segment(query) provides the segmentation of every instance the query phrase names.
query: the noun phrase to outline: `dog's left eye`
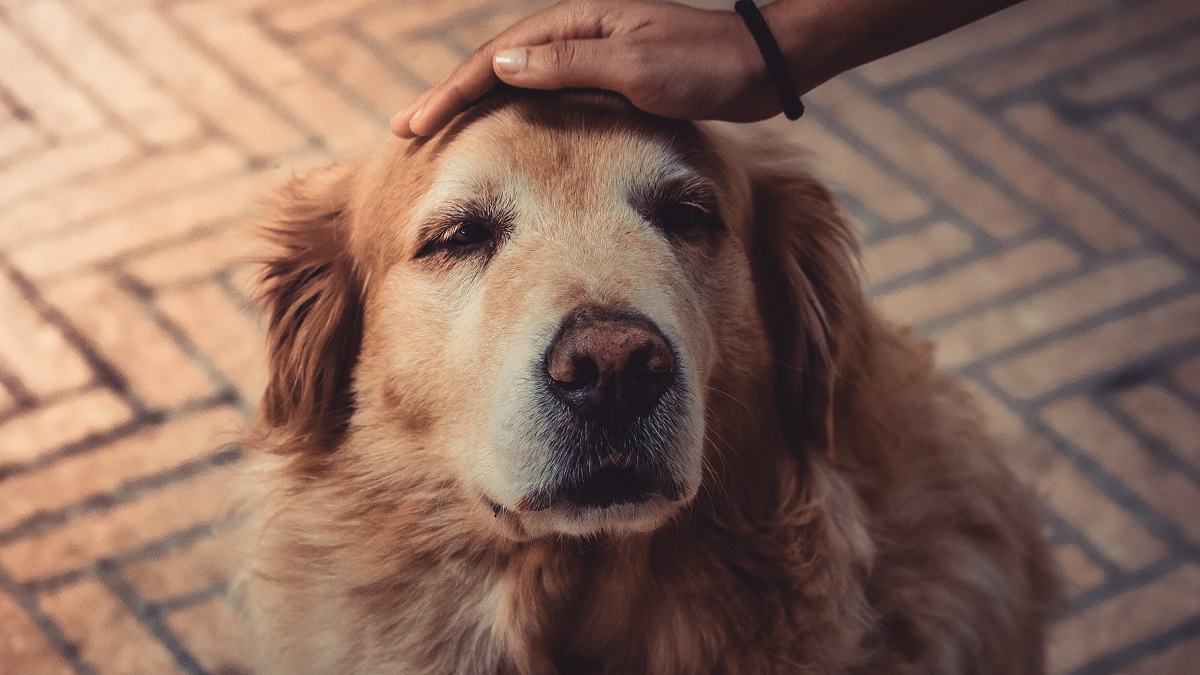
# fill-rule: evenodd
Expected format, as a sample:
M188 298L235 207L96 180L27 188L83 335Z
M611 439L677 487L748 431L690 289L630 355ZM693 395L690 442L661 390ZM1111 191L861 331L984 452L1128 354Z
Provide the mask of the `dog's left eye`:
M660 208L657 217L658 223L667 233L685 235L694 233L699 230L712 228L716 223L716 217L709 208L696 202L684 201L667 204Z
M459 248L467 248L474 247L487 242L493 237L493 230L486 225L477 221L467 221L458 225L444 241L449 246Z

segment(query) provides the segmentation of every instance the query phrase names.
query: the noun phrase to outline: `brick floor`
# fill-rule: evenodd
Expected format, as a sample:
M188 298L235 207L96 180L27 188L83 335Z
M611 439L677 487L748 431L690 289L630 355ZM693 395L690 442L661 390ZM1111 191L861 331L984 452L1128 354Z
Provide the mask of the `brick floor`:
M264 189L288 173L355 153L384 139L387 117L502 26L543 3L539 0L440 0L424 3L366 0L0 0L0 410L0 673L203 673L237 662L239 639L229 633L227 538L222 491L240 450L231 444L263 386L260 323L247 298L248 257L256 246L238 226ZM1049 661L1053 673L1195 673L1200 653L1200 5L1193 0L1031 0L974 26L843 76L810 94L804 121L768 123L812 148L814 166L835 188L862 231L871 290L887 314L939 340L938 361L970 381L998 432L1015 440L1012 467L1040 493L1071 600L1052 632Z

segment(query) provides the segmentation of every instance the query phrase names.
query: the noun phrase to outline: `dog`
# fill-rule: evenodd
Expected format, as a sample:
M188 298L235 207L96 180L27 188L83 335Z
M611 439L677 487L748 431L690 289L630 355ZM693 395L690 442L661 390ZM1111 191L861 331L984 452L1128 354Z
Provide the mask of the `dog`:
M259 291L268 320L269 382L251 439L246 498L253 537L239 594L260 673L710 673L1033 674L1043 672L1043 636L1056 582L1031 496L1005 469L967 392L933 367L932 348L875 315L861 290L855 237L827 189L804 169L799 150L753 127L656 119L603 92L505 92L483 99L432 139L392 141L359 165L338 165L287 183L275 198L266 231L276 250L265 263Z

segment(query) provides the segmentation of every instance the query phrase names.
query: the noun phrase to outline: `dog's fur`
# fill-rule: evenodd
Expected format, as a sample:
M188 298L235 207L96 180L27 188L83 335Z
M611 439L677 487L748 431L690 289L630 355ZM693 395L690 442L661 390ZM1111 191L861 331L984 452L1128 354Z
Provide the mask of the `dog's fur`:
M796 150L751 130L651 119L610 96L565 94L496 94L428 142L392 142L362 166L338 166L288 184L277 197L269 235L279 250L267 263L260 292L269 315L270 380L253 446L251 503L256 537L242 596L262 673L1040 673L1047 606L1055 587L1031 498L1004 469L966 392L932 367L931 348L878 318L863 300L853 235L825 188L799 166ZM580 303L632 307L657 322L679 351L681 402L666 446L684 497L580 516L523 508L522 490L551 474L529 402L528 368L567 312ZM487 260L420 256L422 223L461 193L498 197L514 213L512 231ZM686 239L665 235L614 195L669 174L687 174L711 185L723 227Z

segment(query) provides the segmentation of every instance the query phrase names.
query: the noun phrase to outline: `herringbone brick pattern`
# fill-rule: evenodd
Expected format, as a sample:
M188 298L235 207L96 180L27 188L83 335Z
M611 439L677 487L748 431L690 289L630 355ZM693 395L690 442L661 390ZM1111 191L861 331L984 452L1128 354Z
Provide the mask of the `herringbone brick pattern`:
M225 598L228 568L208 563L228 548L220 493L240 451L232 443L264 384L259 323L246 295L254 244L240 225L260 194L284 175L366 149L384 137L387 118L489 36L542 3L465 0L0 0L0 673L209 673L236 662L238 639ZM1071 601L1054 628L1049 660L1053 673L1196 673L1200 666L1200 4L1192 0L1031 0L972 27L841 77L808 96L810 114L798 123L771 122L813 150L813 166L834 185L863 232L871 288L883 311L937 340L939 361L971 381L999 431L1017 440L1010 464L1042 497Z

